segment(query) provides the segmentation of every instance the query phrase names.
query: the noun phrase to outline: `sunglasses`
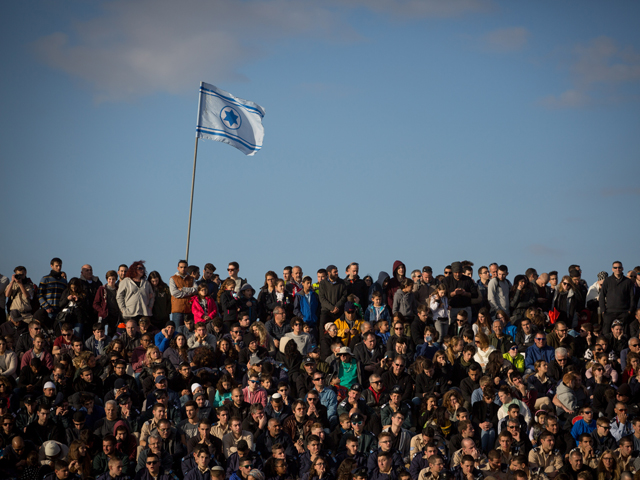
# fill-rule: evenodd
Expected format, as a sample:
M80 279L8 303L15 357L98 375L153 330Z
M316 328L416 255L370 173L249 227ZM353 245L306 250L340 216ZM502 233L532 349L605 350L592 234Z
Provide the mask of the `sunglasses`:
M146 465L154 465L160 463L157 460L155 461L148 461L147 460Z

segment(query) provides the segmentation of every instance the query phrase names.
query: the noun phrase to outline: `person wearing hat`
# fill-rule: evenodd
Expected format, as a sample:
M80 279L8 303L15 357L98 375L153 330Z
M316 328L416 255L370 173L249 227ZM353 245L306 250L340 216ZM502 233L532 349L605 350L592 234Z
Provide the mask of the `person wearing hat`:
M353 357L350 347L341 347L337 354L338 359L333 362L331 366L331 371L336 372L336 376L340 379L340 385L346 388L350 388L355 383L362 384L362 378L361 365L359 361Z
M42 465L51 465L57 460L61 460L66 458L69 452L69 447L62 442L52 441L54 440L49 440L42 444L39 450L39 459Z
M616 354L619 358L621 352L628 346L629 339L624 333L624 323L620 320L614 320L611 327L611 332L604 335L607 339L611 348Z
M334 322L338 330L338 336L342 341L345 346L349 346L353 338L360 334L363 321L363 319L358 318L356 305L354 303L347 301L344 305L344 314Z
M286 418L292 414L291 408L288 405L284 404L283 398L280 393L276 392L270 397L269 402L267 406L264 411L268 418L274 418L278 419L281 423L285 421Z
M413 426L413 422L410 405L402 401L402 397L404 392L402 387L396 385L391 388L389 402L381 407L381 420L383 429L391 426L394 415L398 412L402 414L403 418L402 428L408 430Z
M323 333L325 324L337 320L342 314L347 295L347 290L346 285L343 280L338 277L338 268L334 265L329 265L326 270L327 272L327 278L320 282L318 294L321 308L320 313L320 321L319 330Z
M116 399L120 394L127 393L134 399L134 403L139 404L139 396L138 395L139 389L134 378L126 373L127 363L124 359L118 357L113 365L113 372L104 382L104 388L106 392L105 400Z
M356 409L362 412L369 412L370 410L363 396L363 386L358 383L354 383L349 389L347 395L337 406L337 415L348 414L352 409Z
M298 397L304 397L308 391L314 388L313 381L312 377L316 371L316 361L312 357L308 356L303 359L301 363L301 367L300 372L295 379L295 384Z
M364 415L360 413L353 413L350 417L351 428L353 437L356 439L358 446L357 451L366 455L369 455L373 450L377 450L378 446L378 441L375 435L366 429L364 425L366 419ZM339 449L344 448L347 440L351 435L344 435L340 441Z
M52 408L57 396L56 386L52 381L47 381L43 387L43 395L37 398L38 403L46 405L50 409Z
M471 303L472 299L478 298L478 291L476 283L470 278L462 274L462 266L460 262L453 262L451 265L452 275L444 278L443 283L449 293L449 305L451 308L449 311L449 319L455 319L458 311L462 309L467 310L468 318L472 318ZM509 298L507 291L507 304Z
M0 325L0 336L5 338L9 336L14 346L18 337L24 333L28 332L28 324L24 322L24 318L20 311L16 309L12 309L10 313L8 321Z
M259 340L256 336L249 332L243 339L245 347L240 350L238 354L238 362L242 365L246 365L249 361L252 355L256 355L261 358L264 358L268 356L268 351L266 348L259 345ZM239 328L240 327L234 326L233 329Z
M37 420L37 409L38 405L36 401L36 396L32 394L26 394L22 399L24 406L17 411L16 416L16 425L18 429L22 432L24 432L26 427Z

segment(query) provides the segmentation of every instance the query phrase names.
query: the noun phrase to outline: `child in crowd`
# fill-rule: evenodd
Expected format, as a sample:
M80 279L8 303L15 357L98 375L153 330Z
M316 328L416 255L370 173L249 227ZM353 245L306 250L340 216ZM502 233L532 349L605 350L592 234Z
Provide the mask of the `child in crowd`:
M258 312L258 302L254 295L255 295L255 291L249 283L243 285L240 291L241 298L240 300L241 312L248 313L250 318L250 322L253 323L257 320Z
M401 283L399 289L395 292L393 302L393 307L392 311L394 314L400 312L404 317L406 322L410 324L416 314L416 303L413 291L414 281L406 277Z
M215 317L218 313L216 302L209 297L207 284L201 284L198 288L198 292L196 296L192 297L191 302L191 307L195 322L196 323L206 322Z
M387 326L390 319L390 313L387 305L383 304L382 298L382 294L376 290L372 295L371 300L372 303L368 306L364 317L365 321L369 322L373 324L382 320L387 320Z
M364 319L364 314L361 305L357 302L356 301L356 295L352 294L351 294L347 296L347 302L349 302L353 303L356 309L357 318L360 319Z
M387 346L386 345L389 339L390 335L389 320L382 319L375 324L375 328L379 337L381 338L383 345Z

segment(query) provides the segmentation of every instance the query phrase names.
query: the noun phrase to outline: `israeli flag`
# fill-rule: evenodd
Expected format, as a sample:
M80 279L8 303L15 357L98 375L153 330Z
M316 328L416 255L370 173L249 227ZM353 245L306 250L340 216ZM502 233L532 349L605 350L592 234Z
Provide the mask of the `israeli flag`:
M207 83L201 82L200 91L199 107L196 134L197 138L210 139L226 143L238 149L247 155L253 155L262 148L264 133L262 122L265 112L261 106L253 102L238 98L227 92Z

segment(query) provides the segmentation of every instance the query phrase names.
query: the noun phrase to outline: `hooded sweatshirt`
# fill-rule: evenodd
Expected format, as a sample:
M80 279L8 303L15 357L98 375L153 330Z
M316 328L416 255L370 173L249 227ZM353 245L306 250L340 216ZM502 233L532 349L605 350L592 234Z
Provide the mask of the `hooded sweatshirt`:
M400 287L400 282L406 278L406 267L404 263L398 260L396 260L393 265L393 277L391 278L387 287L387 304L389 308L393 309L393 302L395 293ZM397 271L401 266L404 267L405 274L403 277L399 277Z

